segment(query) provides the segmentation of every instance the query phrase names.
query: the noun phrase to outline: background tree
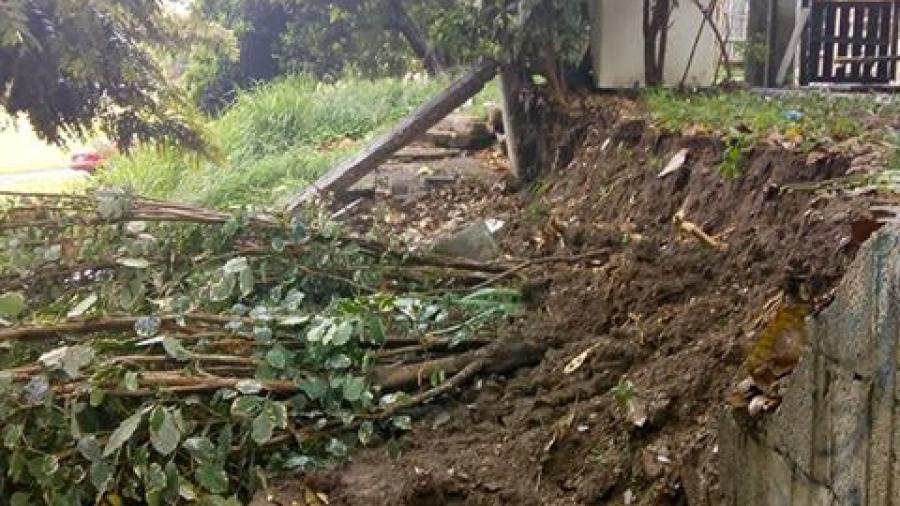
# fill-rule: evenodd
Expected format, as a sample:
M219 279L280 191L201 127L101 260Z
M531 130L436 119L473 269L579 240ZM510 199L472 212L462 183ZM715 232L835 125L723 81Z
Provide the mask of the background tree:
M673 9L677 7L677 0L643 0L643 16L642 23L644 42L644 59L645 83L649 86L658 86L663 84L665 75L665 67L668 44L668 34L671 24L671 17Z
M150 49L166 44L170 39L169 23L158 0L133 0L126 2L111 0L0 0L0 105L9 115L25 114L38 134L49 142L64 143L68 136L83 137L97 127L124 149L141 140L165 140L197 148L204 146L202 136L183 112L183 103L177 91L170 88Z

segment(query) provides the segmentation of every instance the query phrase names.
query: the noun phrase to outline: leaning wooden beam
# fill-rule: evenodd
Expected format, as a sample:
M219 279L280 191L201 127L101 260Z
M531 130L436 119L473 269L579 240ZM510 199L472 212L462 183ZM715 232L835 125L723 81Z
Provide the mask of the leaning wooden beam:
M798 18L791 36L790 41L783 56L776 78L776 86L780 86L784 84L789 70L791 62L795 59L797 47L799 47L801 37L807 26L810 16L811 8L801 8Z
M356 157L340 164L289 201L287 211L293 211L317 195L342 192L349 189L352 185L386 161L397 151L412 142L481 90L496 75L498 66L494 60L487 60L479 63L455 81L444 91L427 102L408 117L391 132L373 143L370 147Z

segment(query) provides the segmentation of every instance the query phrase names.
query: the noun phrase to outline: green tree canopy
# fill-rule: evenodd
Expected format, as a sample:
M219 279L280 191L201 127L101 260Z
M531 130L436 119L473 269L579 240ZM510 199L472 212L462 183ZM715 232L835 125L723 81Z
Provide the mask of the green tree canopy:
M170 40L170 24L158 0L0 0L0 106L11 115L26 114L38 135L50 142L63 144L68 136L82 137L98 128L125 149L136 141L163 140L198 148L204 144L200 134L183 114L178 93L171 88L152 54L153 48L163 46Z
M237 40L238 52L231 52L226 45L200 47L195 51L188 79L195 99L208 110L229 102L233 90L289 72L307 72L321 79L328 79L350 69L368 76L398 75L410 70L424 69L433 74L454 66L487 56L528 67L556 81L560 61L580 61L588 42L585 1L578 0L437 0L199 0L196 11L197 16L231 30Z

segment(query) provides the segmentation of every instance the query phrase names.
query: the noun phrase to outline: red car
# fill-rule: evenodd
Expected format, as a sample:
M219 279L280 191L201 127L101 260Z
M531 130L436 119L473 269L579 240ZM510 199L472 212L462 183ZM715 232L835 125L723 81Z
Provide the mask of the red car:
M96 152L81 152L73 155L70 164L70 168L74 170L84 171L92 175L104 161L103 156Z

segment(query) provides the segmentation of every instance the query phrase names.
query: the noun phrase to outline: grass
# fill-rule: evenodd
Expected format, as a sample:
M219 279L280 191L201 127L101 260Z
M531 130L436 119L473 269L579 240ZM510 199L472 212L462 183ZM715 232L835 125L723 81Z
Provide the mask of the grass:
M837 96L819 93L788 94L774 98L743 91L682 94L668 90L648 92L645 96L647 107L657 124L671 131L682 132L691 127L701 132L723 134L726 139L726 150L720 170L725 177L735 177L740 174L745 156L757 143L772 135L781 135L807 149L824 142L839 142L868 132L863 122L879 117L886 118L896 117L900 109L900 102L892 100L877 100L868 95L852 96ZM880 129L870 135L884 135Z
M840 141L860 134L863 130L861 120L878 116L883 117L895 116L900 110L900 103L878 101L869 96L852 97L810 93L783 96L775 98L763 96L744 91L707 93L687 95L666 90L647 92L646 99L648 108L659 125L670 130L681 131L688 127L699 127L706 130L735 135L742 134L757 140L774 133L787 134L796 133L813 142L827 139Z
M126 156L113 160L109 167L98 175L99 184L126 187L142 195L215 207L225 207L236 204L274 205L309 184L340 160L353 154L374 136L386 131L446 85L446 80L413 81L405 82L395 79L369 80L346 78L335 84L322 84L304 76L291 76L242 94L222 116L207 123L208 134L219 154L210 160L167 146L146 146ZM474 113L483 114L485 101L496 101L499 94L496 84L491 84L469 107Z

